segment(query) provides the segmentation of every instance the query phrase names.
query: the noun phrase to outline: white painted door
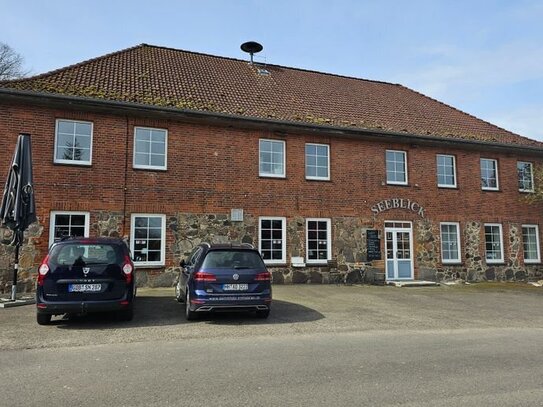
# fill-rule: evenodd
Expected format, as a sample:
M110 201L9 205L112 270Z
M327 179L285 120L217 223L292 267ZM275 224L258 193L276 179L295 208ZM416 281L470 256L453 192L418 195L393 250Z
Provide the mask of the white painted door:
M412 227L410 222L385 222L386 252L386 272L387 280L411 280L414 278L413 265Z

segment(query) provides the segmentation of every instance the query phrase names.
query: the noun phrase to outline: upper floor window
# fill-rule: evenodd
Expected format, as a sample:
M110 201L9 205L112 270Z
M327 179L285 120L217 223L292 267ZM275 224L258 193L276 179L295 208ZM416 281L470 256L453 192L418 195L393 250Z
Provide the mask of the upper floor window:
M441 234L442 263L458 263L461 261L460 244L460 229L458 223L450 222L444 222L440 224Z
M524 192L534 192L533 171L533 166L531 162L523 162L519 161L517 163L518 183L519 187L519 191Z
M89 212L77 212L69 211L71 212L51 211L50 226L49 245L60 240L64 237L89 237Z
M499 190L498 177L498 164L496 159L490 159L480 158L481 182L481 186L483 190Z
M164 265L165 253L165 215L149 214L131 214L131 249L134 259L135 265L160 266Z
M330 180L329 161L329 145L307 143L305 146L305 159L306 179L319 180Z
M484 224L485 236L485 255L487 263L503 263L504 261L503 241L502 228L502 224Z
M261 139L259 142L259 176L270 177L285 178L285 142L278 140L269 140Z
M402 151L388 150L386 152L386 162L387 184L407 185L407 169L406 152Z
M455 157L451 155L445 155L437 154L437 175L438 187L453 188L457 186L456 182L456 178Z
M261 217L259 220L259 250L265 263L268 264L274 264L286 263L286 218L282 217Z
M58 119L56 122L55 143L55 151L54 162L64 164L91 165L92 149L92 142L93 126L92 122L77 121L73 120Z
M522 225L523 246L524 254L524 263L540 263L540 258L539 235L538 225Z
M134 146L134 154L133 167L135 168L167 170L167 130L141 127L135 127Z
M306 241L307 263L325 263L331 259L331 223L330 219L306 219Z

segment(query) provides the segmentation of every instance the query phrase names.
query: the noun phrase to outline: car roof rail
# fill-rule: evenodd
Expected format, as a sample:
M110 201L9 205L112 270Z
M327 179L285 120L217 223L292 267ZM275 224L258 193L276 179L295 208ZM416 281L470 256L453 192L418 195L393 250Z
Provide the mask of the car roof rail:
M202 242L201 245L206 245L209 249L211 246L211 244L207 242Z
M247 247L251 249L255 249L254 245L253 245L249 243L241 243L241 246Z

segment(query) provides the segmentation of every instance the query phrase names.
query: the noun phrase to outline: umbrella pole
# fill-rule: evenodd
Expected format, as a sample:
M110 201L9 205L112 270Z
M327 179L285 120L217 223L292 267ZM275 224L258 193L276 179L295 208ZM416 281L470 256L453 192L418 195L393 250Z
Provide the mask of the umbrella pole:
M13 281L11 293L11 299L12 301L16 301L17 286L17 275L19 264L19 253L20 245L19 241L18 241L15 248L15 257L14 264L13 277Z

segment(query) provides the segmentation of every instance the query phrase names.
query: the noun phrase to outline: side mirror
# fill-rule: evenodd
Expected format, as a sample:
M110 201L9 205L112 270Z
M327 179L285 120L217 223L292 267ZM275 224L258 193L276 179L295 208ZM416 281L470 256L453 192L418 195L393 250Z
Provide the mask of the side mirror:
M186 264L185 259L182 259L180 263L180 267L185 268L186 266Z

